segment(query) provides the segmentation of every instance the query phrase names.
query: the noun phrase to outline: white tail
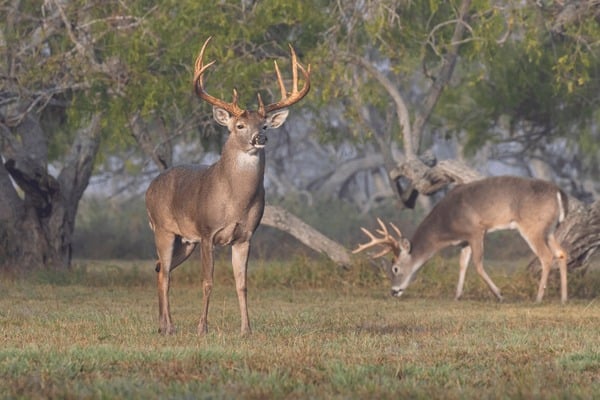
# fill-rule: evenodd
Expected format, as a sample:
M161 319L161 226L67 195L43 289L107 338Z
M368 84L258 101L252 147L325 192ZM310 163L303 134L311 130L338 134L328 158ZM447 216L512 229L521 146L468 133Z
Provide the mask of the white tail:
M390 235L382 221L378 220L381 228L377 230L379 238L365 230L371 241L356 248L354 253L376 246L384 246L384 250L379 252L375 257L381 256L392 250L394 257L390 272L392 283L392 295L400 296L408 286L421 266L441 249L451 245L463 246L460 257L460 270L456 293L456 299L461 297L467 268L471 257L479 274L497 298L503 300L500 291L483 269L483 245L485 232L506 229L517 229L541 262L542 272L536 299L539 303L543 297L550 268L554 258L558 260L561 279L561 299L563 303L567 301L567 255L556 239L554 233L557 226L565 218L568 208L568 199L565 193L553 184L541 180L504 176L484 179L455 187L437 204L417 228L411 241L404 238L396 227L397 239Z
M275 62L276 74L282 97L281 101L265 106L259 94L257 111L244 110L237 105L238 95L234 89L233 101L229 103L212 96L205 91L203 83L203 74L214 62L204 65L203 56L210 37L204 44L197 59L194 76L194 87L199 97L213 105L213 116L218 123L228 128L229 136L223 147L221 158L212 166L178 166L167 170L152 181L146 193L146 204L150 225L154 233L158 259L156 264L159 305L159 332L166 334L174 333L175 329L171 319L168 296L171 271L187 259L196 246L200 244L203 275L203 309L198 327L199 334L206 334L209 301L213 283L213 246L218 245L232 245L232 261L241 315L241 334L250 333L246 296L246 276L251 237L261 220L265 204L263 183L265 162L264 149L267 139L264 131L282 126L289 112L286 108L301 100L308 93L310 86L310 65L305 69L297 60L295 51L291 48L293 78L292 90L289 96L279 70ZM298 68L303 73L304 86L298 91Z

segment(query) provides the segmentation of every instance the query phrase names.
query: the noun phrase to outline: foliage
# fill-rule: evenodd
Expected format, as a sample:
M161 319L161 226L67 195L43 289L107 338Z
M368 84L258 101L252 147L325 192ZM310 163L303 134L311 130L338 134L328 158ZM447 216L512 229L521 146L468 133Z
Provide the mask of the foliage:
M0 333L4 339L0 357L0 387L3 398L115 398L183 397L206 398L438 398L594 398L598 392L599 358L596 327L600 322L600 311L595 300L574 300L561 307L556 295L535 306L527 300L498 304L487 295L457 302L430 292L419 286L409 297L398 301L386 295L387 282L376 279L364 285L354 285L354 279L337 273L322 281L295 279L300 267L318 274L324 267L320 262L263 265L251 271L249 297L255 333L248 339L239 338L239 313L233 281L222 279L231 270L218 262L208 336L200 339L195 333L200 302L198 282L181 279L183 270L175 270L172 309L179 330L175 336L163 337L156 333L156 302L152 267L121 263L82 264L77 278L57 286L48 274L34 282L15 279L1 281L0 288L4 294L0 301ZM260 282L267 273L273 276L268 285Z
M506 6L503 12L491 13L488 20L503 21L506 32L502 36L497 33L490 37L488 31L478 32L481 37L472 47L479 52L478 56L470 55L468 63L461 63L460 76L465 85L453 88L439 107L440 113L450 132L467 131L466 151L472 153L489 141L509 141L521 144L521 151L529 156L547 151L548 144L558 137L564 138L572 145L577 145L583 154L584 164L579 167L593 174L598 164L598 131L596 127L598 105L600 101L600 60L598 48L600 28L591 14L556 28L558 16L539 4ZM502 40L493 41L494 37Z

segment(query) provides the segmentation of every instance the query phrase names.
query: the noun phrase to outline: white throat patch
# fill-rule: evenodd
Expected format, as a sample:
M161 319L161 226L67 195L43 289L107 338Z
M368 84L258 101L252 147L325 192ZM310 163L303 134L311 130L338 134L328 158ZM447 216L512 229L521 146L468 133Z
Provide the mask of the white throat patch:
M239 168L256 168L259 162L260 157L257 151L252 154L245 152L241 151L237 153L236 161Z

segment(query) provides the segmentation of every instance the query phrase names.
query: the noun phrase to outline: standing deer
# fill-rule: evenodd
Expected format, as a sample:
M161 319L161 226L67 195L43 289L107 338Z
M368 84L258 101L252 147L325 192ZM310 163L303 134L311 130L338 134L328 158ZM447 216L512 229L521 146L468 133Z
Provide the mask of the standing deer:
M258 111L243 110L237 105L238 95L234 88L232 103L227 103L208 94L203 86L203 74L215 61L203 65L203 58L210 36L205 42L196 61L193 83L198 96L212 105L214 119L229 130L229 137L224 145L220 159L210 166L179 166L168 169L152 181L146 193L146 204L150 225L154 233L158 259L156 264L159 307L159 333L170 334L175 332L170 313L168 292L171 272L189 256L196 246L200 243L203 278L203 308L198 327L198 334L208 333L207 318L214 271L213 249L215 245L232 245L232 262L241 316L241 334L245 335L251 332L247 308L246 276L251 237L261 220L265 204L264 178L265 160L264 147L267 141L265 130L281 127L288 115L287 107L299 102L310 90L310 64L306 69L298 62L294 49L290 46L293 76L292 91L288 94L276 62L275 69L282 100L265 106L258 93ZM298 91L298 68L302 72L304 83L302 89Z
M393 263L389 272L392 282L392 296L400 297L425 262L443 248L453 245L461 246L459 277L456 292L456 300L462 296L465 276L471 256L477 271L494 295L501 301L502 295L485 271L483 265L483 245L486 232L507 229L517 229L541 262L542 272L536 301L540 302L543 297L551 265L555 256L559 263L561 282L561 299L564 304L567 300L567 254L556 240L554 233L557 226L565 218L568 207L568 196L555 185L541 180L507 176L498 176L456 186L437 204L417 228L411 240L405 239L396 225L391 225L397 237L392 236L383 222L378 218L380 227L376 232L379 237L365 229L360 228L371 239L368 243L359 245L353 252L357 253L375 246L382 246L382 250L372 258L380 257L392 251Z

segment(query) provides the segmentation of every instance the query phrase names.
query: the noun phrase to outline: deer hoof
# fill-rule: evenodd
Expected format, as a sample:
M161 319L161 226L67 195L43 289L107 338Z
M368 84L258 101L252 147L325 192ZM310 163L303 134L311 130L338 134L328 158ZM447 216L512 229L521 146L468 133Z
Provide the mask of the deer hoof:
M158 331L160 334L165 335L174 335L176 332L175 326L171 325L167 327L160 327Z

